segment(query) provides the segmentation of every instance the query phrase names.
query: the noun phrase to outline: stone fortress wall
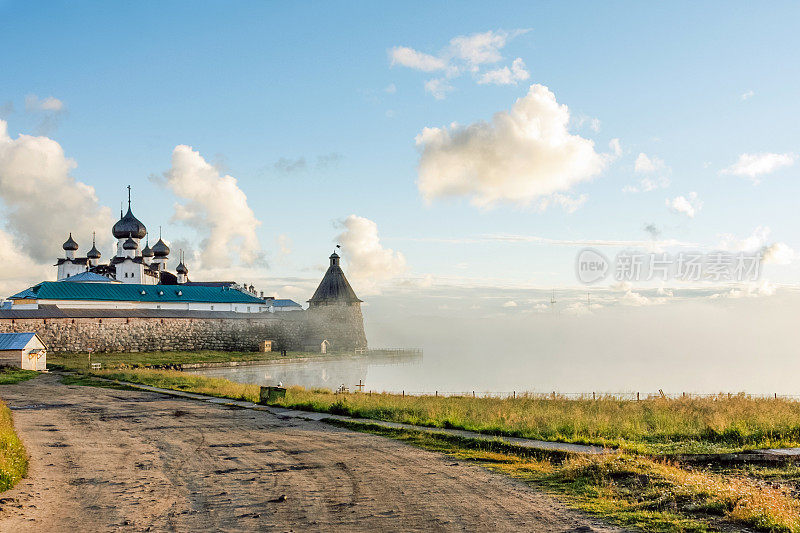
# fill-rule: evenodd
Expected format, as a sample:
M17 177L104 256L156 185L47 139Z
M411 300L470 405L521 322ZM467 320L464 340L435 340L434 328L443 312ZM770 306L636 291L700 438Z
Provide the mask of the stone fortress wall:
M363 316L359 304L352 305L331 305L311 307L306 311L306 337L309 341L327 339L334 350L351 350L367 347L367 341L363 325Z
M333 350L350 350L367 347L360 310L356 314L346 312L312 313L309 317L309 311L298 311L258 316L215 318L177 317L110 317L0 318L0 332L36 332L51 352L66 351L70 352L161 351L186 350L256 351L263 340L273 340L273 350L318 350L322 340L328 339Z

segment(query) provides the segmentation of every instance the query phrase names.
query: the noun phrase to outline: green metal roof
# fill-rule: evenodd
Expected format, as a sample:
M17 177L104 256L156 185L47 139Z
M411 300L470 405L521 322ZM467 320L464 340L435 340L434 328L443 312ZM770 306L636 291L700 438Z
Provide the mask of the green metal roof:
M241 291L227 287L218 287L175 285L156 285L105 283L81 283L43 282L10 297L11 299L70 300L130 301L137 302L195 302L264 304L263 300Z

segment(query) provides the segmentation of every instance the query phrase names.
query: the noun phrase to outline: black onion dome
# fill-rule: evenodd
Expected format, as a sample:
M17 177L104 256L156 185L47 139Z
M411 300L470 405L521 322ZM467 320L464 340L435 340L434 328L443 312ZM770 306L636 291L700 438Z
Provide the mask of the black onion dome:
M154 254L153 250L149 247L149 242L142 251L142 256L145 257L152 257L155 255Z
M77 251L79 247L77 243L72 237L71 233L70 232L68 240L63 244L62 248L66 251Z
M131 237L140 239L145 237L147 233L146 228L143 223L136 218L132 213L130 206L127 212L113 227L112 231L114 238L121 239L127 237Z
M164 243L162 239L159 240L152 249L153 253L155 257L166 257L169 255L170 251L169 247Z
M101 256L101 254L94 244L90 250L87 254L87 258L92 259L99 259Z
M138 244L133 239L129 237L123 244L123 248L126 250L134 250L138 248Z
M176 271L179 274L188 274L188 269L182 262L177 266Z

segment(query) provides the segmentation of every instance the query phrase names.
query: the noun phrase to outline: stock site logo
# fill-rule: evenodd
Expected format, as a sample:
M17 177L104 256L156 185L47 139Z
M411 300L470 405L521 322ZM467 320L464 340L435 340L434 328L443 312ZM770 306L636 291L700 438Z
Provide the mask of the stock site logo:
M601 253L596 250L587 248L581 251L578 255L576 261L576 272L578 280L586 284L590 284L605 279L609 272L610 265L608 259Z

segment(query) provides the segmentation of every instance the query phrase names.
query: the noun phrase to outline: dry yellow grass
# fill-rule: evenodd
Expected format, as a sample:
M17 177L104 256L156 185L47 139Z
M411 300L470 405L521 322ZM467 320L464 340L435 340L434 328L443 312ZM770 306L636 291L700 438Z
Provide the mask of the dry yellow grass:
M587 479L597 485L612 488L612 499L624 501L629 493L613 489L631 481L638 485L638 501L625 501L632 511L639 509L652 509L654 499L661 498L655 508L687 508L723 516L734 522L751 526L764 531L783 531L800 532L800 502L793 498L787 487L744 477L719 475L701 470L687 470L676 465L625 455L601 457L580 456L569 459L560 469L560 476L566 480Z
M128 370L109 370L93 372L92 374L108 378L153 386L202 394L218 397L258 402L260 387L256 385L236 383L222 378L212 378L197 376L179 371L169 370L132 369Z
M643 453L678 453L734 451L753 448L800 446L800 402L777 399L754 398L743 395L672 399L652 398L640 401L611 398L586 399L548 398L529 396L502 399L496 398L405 396L385 394L358 394L334 395L330 391L301 389L294 387L277 403L283 406L428 426L465 429L487 433L547 440L605 445Z
M753 398L743 395L672 399L652 398L640 401L609 398L588 399L546 398L522 395L512 398L441 397L359 393L335 394L328 390L290 387L285 398L275 401L276 405L306 410L435 427L466 429L485 433L563 442L597 444L635 452L655 454L668 453L728 452L757 448L800 446L800 402L778 399ZM219 378L211 378L178 372L143 369L103 371L101 375L140 383L237 399L258 400L259 386L240 384Z

